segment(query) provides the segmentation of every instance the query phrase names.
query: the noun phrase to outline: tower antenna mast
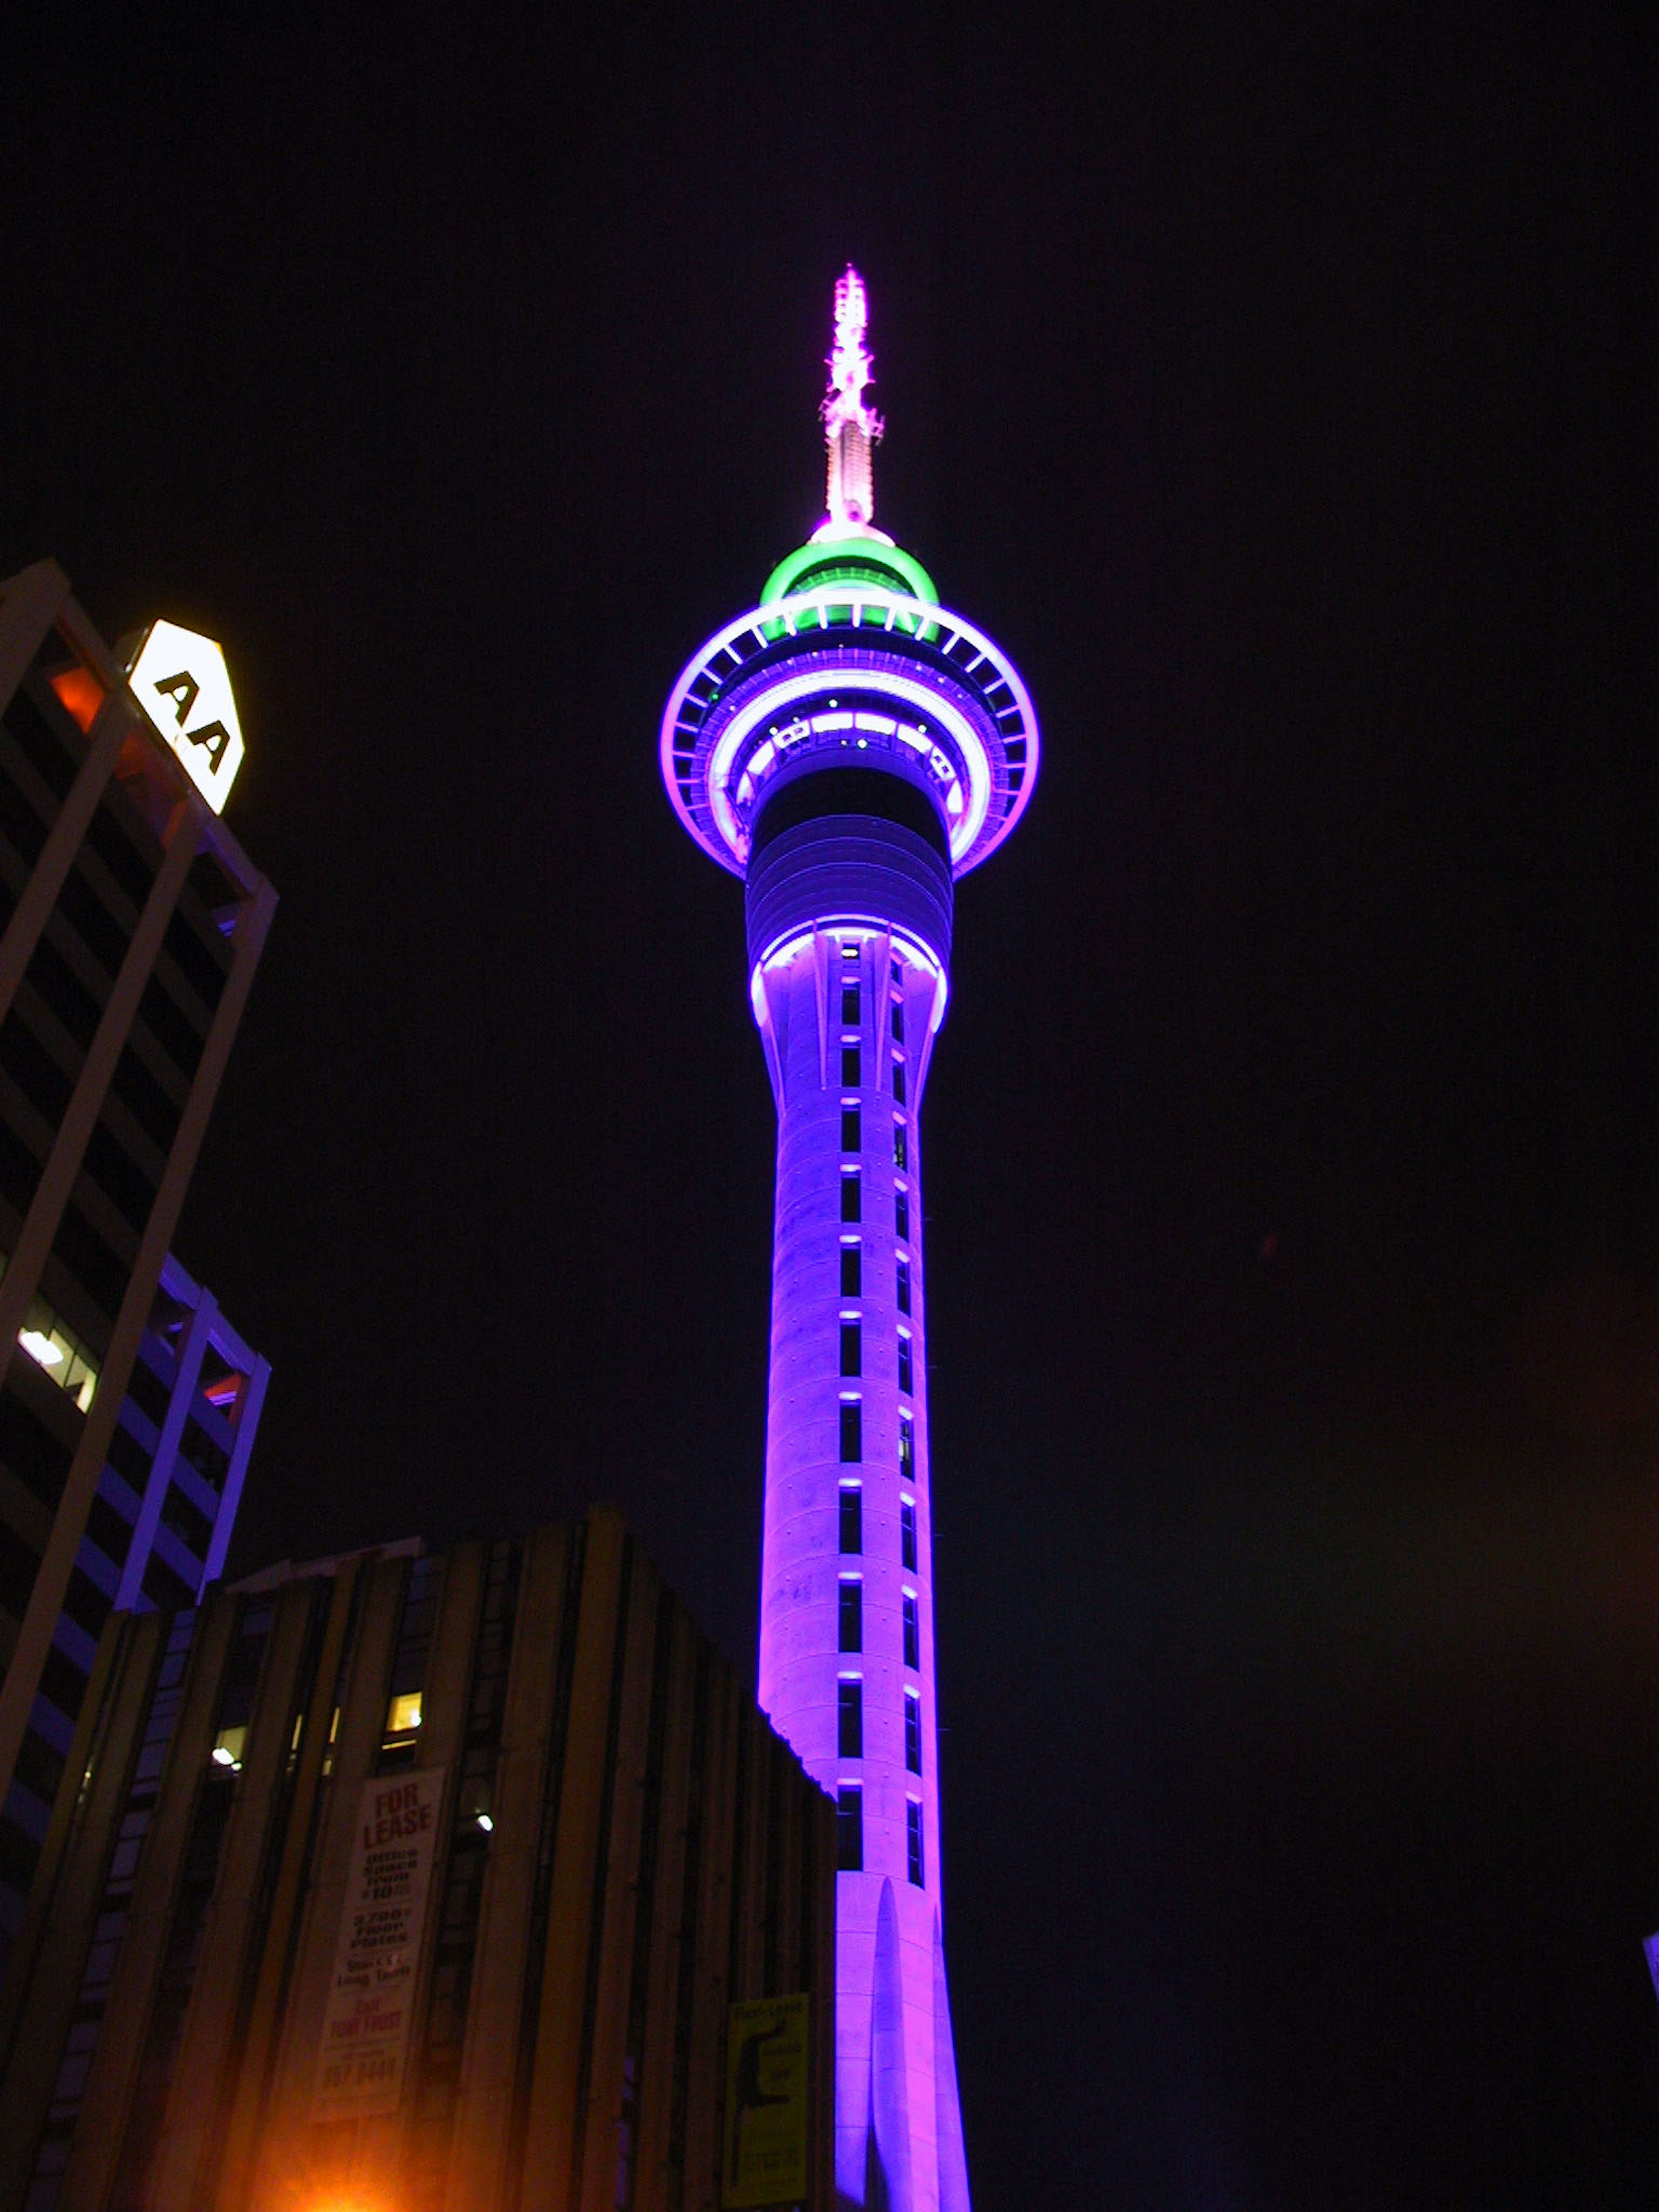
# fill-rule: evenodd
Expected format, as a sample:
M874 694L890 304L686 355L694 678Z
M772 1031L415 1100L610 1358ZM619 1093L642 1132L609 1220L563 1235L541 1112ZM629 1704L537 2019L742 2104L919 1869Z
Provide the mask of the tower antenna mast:
M835 287L835 337L829 365L831 382L822 408L827 438L827 520L814 536L819 541L839 537L870 534L874 512L872 448L884 428L880 416L866 403L865 390L872 380L872 358L866 345L867 306L863 281L850 263Z

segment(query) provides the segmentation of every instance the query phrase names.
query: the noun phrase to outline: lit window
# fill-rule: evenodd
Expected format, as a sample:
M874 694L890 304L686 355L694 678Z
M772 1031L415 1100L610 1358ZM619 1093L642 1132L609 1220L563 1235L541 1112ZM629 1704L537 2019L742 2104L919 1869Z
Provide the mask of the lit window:
M894 1127L893 1149L894 1166L902 1171L908 1168L908 1147L906 1127L903 1122L896 1121Z
M906 1103L906 1078L905 1066L902 1061L895 1060L892 1066L892 1085L894 1100L896 1104L902 1105Z
M391 1699L387 1712L385 1734L387 1739L409 1736L419 1729L422 1724L422 1693L417 1691L397 1695Z
M839 1407L840 1458L842 1463L859 1463L861 1460L861 1406L856 1401L844 1402Z
M916 1510L914 1500L904 1499L901 1503L901 1542L902 1565L908 1571L917 1571L918 1563Z
M908 1191L900 1187L895 1190L895 1230L896 1237L904 1241L909 1240L909 1205Z
M844 1297L856 1297L861 1293L861 1251L858 1243L843 1243L841 1249L840 1268L840 1295Z
M859 945L856 940L842 941L840 948L842 958L848 960L856 960L859 954Z
M855 1578L844 1578L839 1583L838 1648L842 1652L856 1653L862 1650L861 1617L862 1582Z
M918 1887L924 1886L922 1808L919 1802L912 1800L907 1802L908 1874L910 1883Z
M902 1002L896 1000L892 1006L891 1021L891 1032L894 1042L902 1044L904 1040L904 1011Z
M918 1776L922 1773L922 1749L921 1706L919 1693L906 1691L904 1701L905 1723L905 1755L907 1770Z
M863 1867L862 1835L862 1790L856 1785L839 1789L836 1806L837 1849L837 1867L840 1871L861 1871Z
M914 1480L914 1429L911 1417L902 1412L900 1415L898 1445L898 1457L901 1477L908 1480Z
M860 1021L860 994L857 981L844 981L842 985L841 1020L843 1025L855 1026Z
M901 1390L909 1395L914 1395L912 1339L908 1335L901 1334L898 1340L898 1384Z
M215 1764L229 1771L240 1771L242 1764L247 1729L244 1725L228 1727L220 1730L216 1739L211 1755Z
M848 1485L841 1489L839 1495L839 1551L843 1554L860 1554L862 1550L861 1532L861 1487L856 1485Z
M841 1218L843 1223L857 1223L861 1219L860 1181L858 1170L844 1170L842 1176Z
M862 1755L862 1683L857 1680L842 1680L838 1683L838 1757L844 1759L860 1759Z
M859 1106L843 1106L841 1114L841 1149L843 1153L858 1153L861 1148L860 1116Z
M861 1324L857 1321L842 1321L840 1326L840 1372L843 1377L858 1377L861 1372Z
M842 1045L841 1081L843 1087L854 1088L860 1084L860 1050L858 1045Z
M903 1663L908 1668L920 1668L920 1643L918 1600L915 1594L906 1593L902 1599Z
M896 1296L899 1311L908 1316L912 1312L910 1263L908 1257L901 1254L896 1260Z

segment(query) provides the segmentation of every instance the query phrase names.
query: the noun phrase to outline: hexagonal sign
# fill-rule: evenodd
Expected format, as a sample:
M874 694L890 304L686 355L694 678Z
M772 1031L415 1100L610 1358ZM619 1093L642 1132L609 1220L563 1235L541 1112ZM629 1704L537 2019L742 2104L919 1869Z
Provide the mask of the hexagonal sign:
M157 620L144 632L129 672L128 683L145 713L214 811L221 812L244 754L244 744L223 653L216 641L166 620Z

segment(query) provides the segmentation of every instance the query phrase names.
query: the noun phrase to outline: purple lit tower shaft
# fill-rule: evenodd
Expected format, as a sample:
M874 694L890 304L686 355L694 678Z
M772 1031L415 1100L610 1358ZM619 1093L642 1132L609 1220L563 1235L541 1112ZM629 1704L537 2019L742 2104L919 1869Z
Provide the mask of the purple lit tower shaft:
M925 570L872 526L870 447L881 425L865 404L864 291L850 270L838 286L828 429L830 514L811 543L779 566L757 608L714 638L682 675L663 717L662 764L672 802L703 849L745 880L750 986L779 1115L759 1677L760 1703L839 1808L836 2111L837 2204L883 2212L969 2212L942 1944L919 1112L933 1040L946 1008L955 879L989 854L1018 821L1036 778L1036 724L1018 674L988 638L940 606Z

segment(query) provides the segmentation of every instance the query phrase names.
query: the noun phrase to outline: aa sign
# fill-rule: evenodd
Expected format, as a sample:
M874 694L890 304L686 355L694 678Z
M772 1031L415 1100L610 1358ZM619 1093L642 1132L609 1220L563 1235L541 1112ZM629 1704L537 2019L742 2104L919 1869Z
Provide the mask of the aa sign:
M244 744L223 653L216 641L162 619L145 631L127 678L131 688L155 728L180 760L191 780L215 811L221 812L243 757Z

